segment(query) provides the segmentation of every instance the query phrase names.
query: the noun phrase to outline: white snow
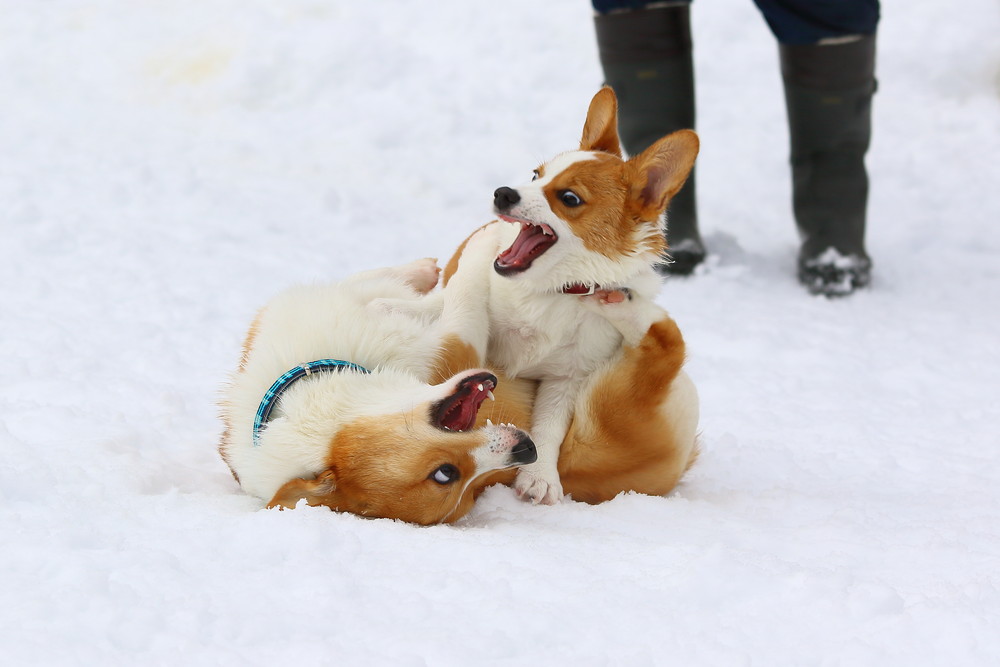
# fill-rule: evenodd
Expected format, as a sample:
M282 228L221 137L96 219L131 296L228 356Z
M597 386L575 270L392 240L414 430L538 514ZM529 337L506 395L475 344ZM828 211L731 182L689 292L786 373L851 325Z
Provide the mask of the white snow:
M105 0L6 1L0 12L0 554L0 663L7 665L477 665L994 665L1000 662L1000 465L998 358L1000 274L1000 7L993 0L969 0L952 9L935 0L886 0L880 38L869 236L875 266L873 288L842 301L810 296L796 283L783 103L774 41L750 0L694 3L701 157L699 161L700 215L713 258L700 276L668 283L660 300L678 320L689 343L689 370L702 394L704 456L675 493L666 498L624 496L600 506L531 507L494 487L458 525L425 528L310 509L267 511L240 491L214 450L220 432L214 401L256 307L284 287L427 256L446 258L469 231L488 220L493 189L526 181L539 161L576 146L587 103L601 80L587 1L207 0L188 2Z

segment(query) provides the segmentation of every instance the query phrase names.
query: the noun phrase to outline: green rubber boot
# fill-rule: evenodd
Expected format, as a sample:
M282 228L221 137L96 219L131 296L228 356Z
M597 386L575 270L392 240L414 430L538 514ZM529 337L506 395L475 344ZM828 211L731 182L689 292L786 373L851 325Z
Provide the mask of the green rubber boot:
M793 209L802 242L798 260L798 278L812 293L833 296L846 295L870 283L871 261L865 249L865 236L868 178L864 163L871 136L871 104L876 85L874 76L875 35L867 35L814 45L780 45L780 54L789 122L793 187Z
M660 138L676 130L695 128L694 82L689 7L685 4L597 15L595 21L598 47L606 83L614 89L619 103L619 135L627 155L636 155ZM705 249L698 230L695 196L695 174L693 169L687 182L669 204L667 239L670 257L659 267L662 272L677 275L688 275L705 259Z

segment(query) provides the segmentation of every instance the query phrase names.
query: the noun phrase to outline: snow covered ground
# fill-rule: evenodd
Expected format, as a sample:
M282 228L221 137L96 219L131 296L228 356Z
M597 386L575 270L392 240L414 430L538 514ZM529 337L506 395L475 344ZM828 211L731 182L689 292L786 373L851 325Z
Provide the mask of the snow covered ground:
M213 404L255 307L284 286L450 252L471 228L488 220L492 190L527 179L538 162L576 143L588 101L601 79L585 0L466 1L166 0L0 0L0 663L5 665L290 664L387 665L994 665L1000 663L1000 353L1000 239L1000 8L994 0L967 0L957 12L934 0L884 1L873 148L869 246L877 265L874 288L844 301L810 297L794 282L784 111L774 42L750 0L694 3L699 113L701 218L714 257L701 276L667 283L661 300L683 327L703 405L704 456L669 498L624 496L603 505L528 506L494 487L458 525L425 528L310 509L271 513L239 490L214 450L220 429Z

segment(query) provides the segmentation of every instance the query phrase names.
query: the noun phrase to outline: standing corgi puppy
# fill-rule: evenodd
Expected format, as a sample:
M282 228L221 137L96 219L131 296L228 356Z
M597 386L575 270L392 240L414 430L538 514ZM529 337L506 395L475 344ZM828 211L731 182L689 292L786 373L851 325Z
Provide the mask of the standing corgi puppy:
M643 473L641 460L618 477L622 484L606 483L600 493L572 492L579 499L601 500L627 489L666 493L690 464L696 452L697 394L681 367L684 343L672 320L654 302L662 283L654 268L665 254L665 209L691 172L700 144L694 131L682 130L660 139L639 155L623 160L617 129L617 99L607 86L596 94L589 107L579 150L564 153L534 169L532 180L516 188L500 187L494 194L494 211L499 219L469 237L487 258L470 259L467 244L460 248L445 271L446 290L480 297L488 302L488 321L476 335L487 337L487 364L512 377L538 381L531 434L539 455L536 462L519 469L514 485L518 495L535 503L555 504L565 492L560 474L573 476L577 485L583 470L591 483L600 478L599 470L588 467L601 456L586 462L585 448L613 447L608 456L645 449L635 438L661 439L660 456L668 457L673 481L650 484L628 482ZM467 285L472 270L452 275L460 262L477 264L486 279L476 286ZM560 458L560 447L572 446L573 456ZM666 383L652 387L644 375ZM668 369L655 374L666 358ZM635 365L643 357L648 369ZM641 387L642 395L629 393ZM644 418L647 424L630 423Z

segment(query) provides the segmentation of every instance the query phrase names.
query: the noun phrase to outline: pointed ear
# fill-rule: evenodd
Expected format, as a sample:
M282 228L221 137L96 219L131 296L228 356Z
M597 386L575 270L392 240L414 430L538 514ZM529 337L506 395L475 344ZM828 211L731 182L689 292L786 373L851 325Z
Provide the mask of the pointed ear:
M305 499L310 506L324 505L334 508L334 497L336 490L336 480L334 468L329 468L318 475L315 479L309 480L300 478L289 481L280 488L268 504L266 508L293 509L300 500Z
M622 156L617 127L617 100L613 90L609 87L605 86L595 95L590 104L580 144L580 150L606 152L620 157Z
M690 130L679 130L657 141L639 155L629 160L628 165L632 171L632 199L638 203L647 219L652 215L659 215L684 184L692 169L699 150L699 140L697 134Z

